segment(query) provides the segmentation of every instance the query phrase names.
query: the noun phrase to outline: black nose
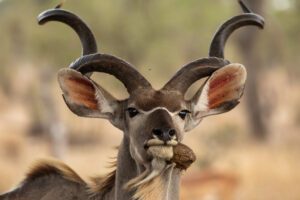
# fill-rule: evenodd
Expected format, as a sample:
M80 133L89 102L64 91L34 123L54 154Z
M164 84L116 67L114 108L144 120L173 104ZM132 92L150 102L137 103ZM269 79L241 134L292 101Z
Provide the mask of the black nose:
M166 128L156 128L152 130L152 134L158 138L159 139L165 142L165 144L168 140L169 141L176 135L176 131L174 129Z

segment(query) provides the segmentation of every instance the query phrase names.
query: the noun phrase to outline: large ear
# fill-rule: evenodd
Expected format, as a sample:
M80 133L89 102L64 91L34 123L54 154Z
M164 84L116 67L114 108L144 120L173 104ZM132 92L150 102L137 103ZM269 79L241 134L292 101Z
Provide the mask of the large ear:
M58 81L63 92L63 96L66 103L71 111L77 115L85 117L105 118L113 121L114 114L118 107L118 102L115 98L93 81L79 72L72 69L63 69L58 72Z
M187 122L185 127L186 131L193 129L197 125L198 125L202 118L207 116L212 115L223 113L231 110L238 104L243 92L247 75L246 69L243 65L239 64L229 64L214 72L205 83L199 90L192 99L190 103L191 113L188 118L188 122Z

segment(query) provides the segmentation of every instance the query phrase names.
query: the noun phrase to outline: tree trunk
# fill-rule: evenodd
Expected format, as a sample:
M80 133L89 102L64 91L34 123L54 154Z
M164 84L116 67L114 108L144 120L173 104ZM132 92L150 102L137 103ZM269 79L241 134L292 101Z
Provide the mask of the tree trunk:
M62 122L61 121L59 117L57 109L54 104L51 89L51 85L53 78L53 74L49 67L47 68L43 68L41 74L41 98L43 102L43 106L44 128L52 156L62 159L64 157L67 147L66 128Z
M258 31L256 28L250 29L250 28L246 31L239 37L238 44L243 60L243 62L247 68L248 74L248 78L245 93L248 117L250 125L251 132L255 139L262 141L266 139L267 135L267 130L266 125L263 119L262 107L260 103L259 94L258 88L260 87L258 82L261 70L262 63L260 55L257 50L258 39ZM248 0L244 2L248 4L252 11L262 15L263 9L264 0Z

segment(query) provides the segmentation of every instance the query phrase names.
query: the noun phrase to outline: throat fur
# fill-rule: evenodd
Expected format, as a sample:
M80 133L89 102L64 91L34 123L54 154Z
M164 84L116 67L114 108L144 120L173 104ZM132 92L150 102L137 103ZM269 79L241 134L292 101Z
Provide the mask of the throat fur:
M174 165L170 165L172 166L167 167L164 171L150 181L147 182L139 186L136 191L133 197L134 197L135 200L169 200L169 193L171 185L171 179L174 167Z

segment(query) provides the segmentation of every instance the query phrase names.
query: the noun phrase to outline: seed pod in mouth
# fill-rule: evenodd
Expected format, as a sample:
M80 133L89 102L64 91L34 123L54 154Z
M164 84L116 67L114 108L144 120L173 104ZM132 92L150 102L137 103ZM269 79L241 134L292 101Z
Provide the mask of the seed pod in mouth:
M192 149L191 149L187 146L181 143L177 143L179 144L173 147L173 156L171 160L170 161L175 163L176 164L176 168L178 168L182 170L186 170L196 159L196 156Z

